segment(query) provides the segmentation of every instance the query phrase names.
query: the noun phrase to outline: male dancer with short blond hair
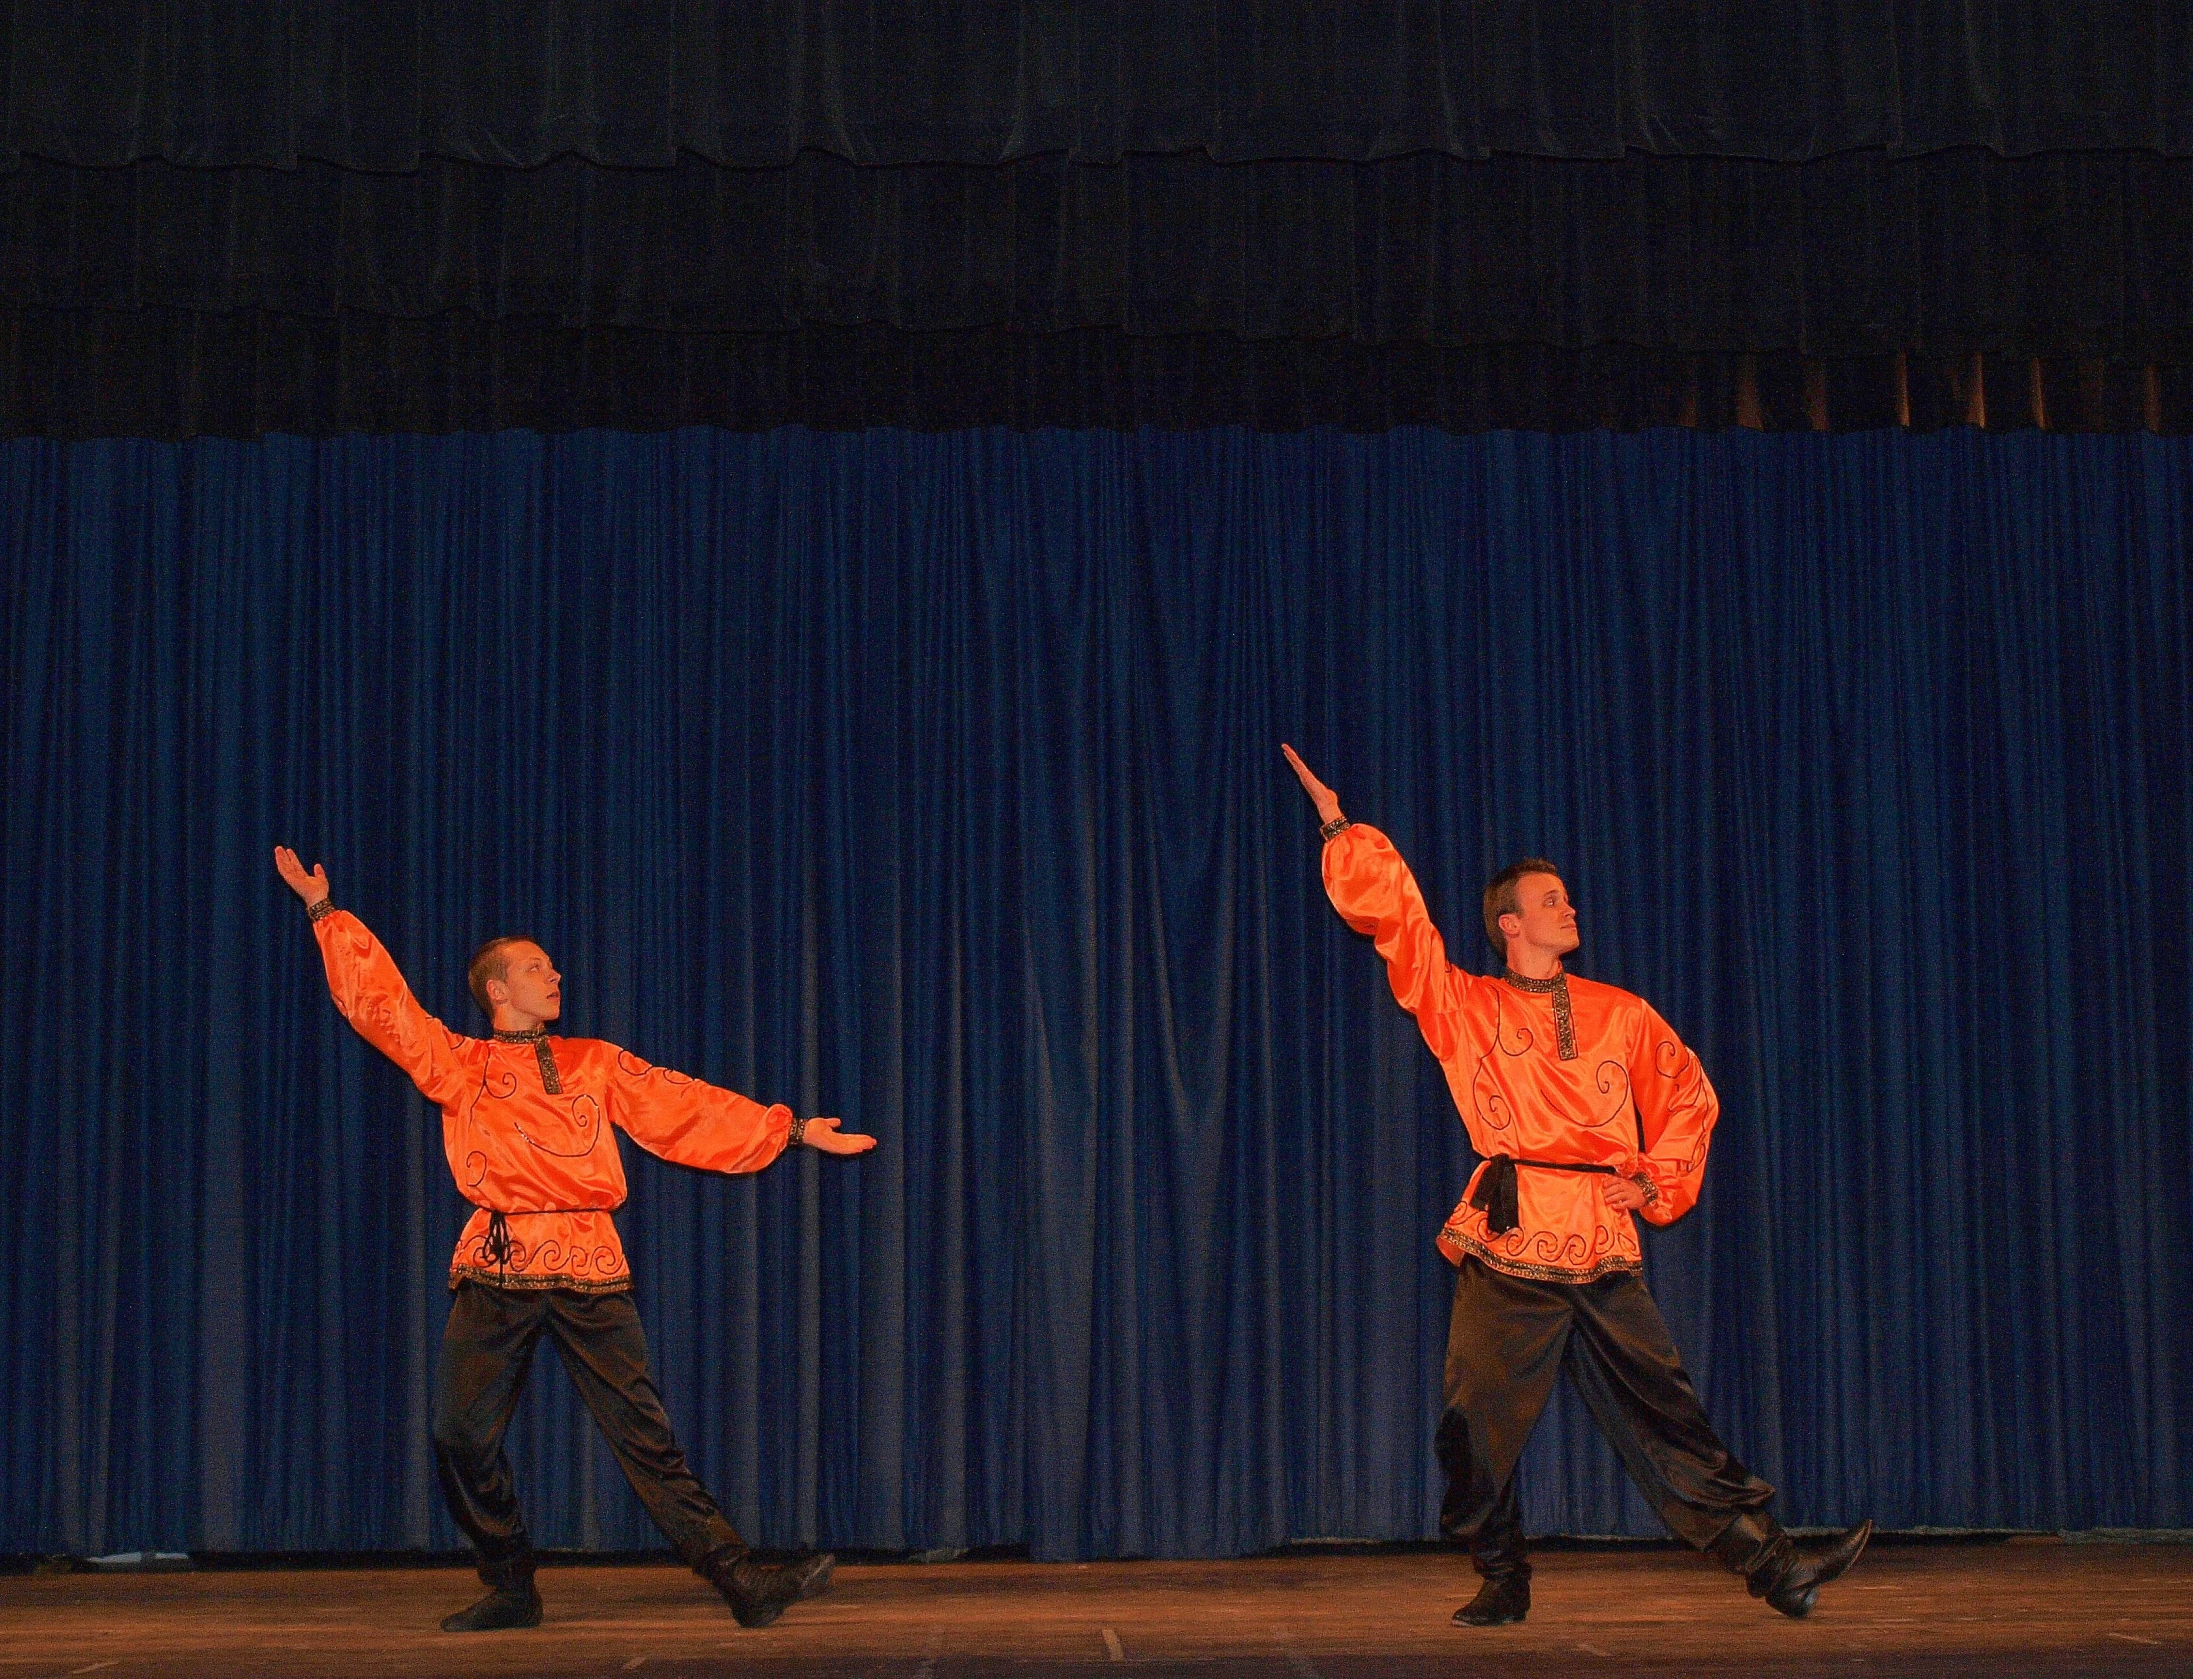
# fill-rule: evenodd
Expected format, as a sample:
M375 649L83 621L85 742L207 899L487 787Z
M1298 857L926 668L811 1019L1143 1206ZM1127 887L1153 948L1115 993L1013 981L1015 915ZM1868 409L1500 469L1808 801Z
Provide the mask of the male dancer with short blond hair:
M1664 1226L1691 1209L1698 1197L1719 1102L1696 1056L1641 997L1568 973L1563 961L1580 943L1576 912L1557 869L1541 857L1514 863L1487 884L1483 906L1487 934L1504 963L1500 978L1477 977L1452 966L1411 871L1382 832L1344 817L1337 796L1286 746L1282 749L1321 817L1326 893L1349 926L1373 937L1396 995L1441 1063L1474 1149L1485 1158L1438 1240L1457 1269L1437 1447L1449 1481L1440 1523L1448 1538L1468 1544L1483 1587L1453 1618L1458 1625L1497 1626L1527 1617L1530 1573L1513 1469L1564 1365L1632 1477L1674 1533L1744 1577L1752 1594L1793 1619L1810 1613L1818 1590L1855 1562L1872 1530L1870 1520L1827 1542L1797 1543L1766 1512L1774 1490L1736 1460L1712 1429L1645 1283L1634 1215Z
M454 1251L434 1428L438 1473L451 1515L474 1545L487 1595L441 1623L451 1633L532 1627L542 1619L533 1552L501 1444L541 1335L548 1334L643 1505L683 1560L723 1594L741 1625L759 1627L827 1587L834 1561L826 1552L781 1566L759 1564L686 1464L655 1386L613 1212L627 1197L613 1126L666 1160L724 1173L758 1172L794 1144L846 1156L874 1147L873 1137L840 1133L836 1118L808 1119L648 1063L608 1042L550 1036L546 1027L561 1016L560 975L541 946L523 937L489 940L468 965L468 983L493 1028L487 1039L453 1033L418 1003L386 951L356 917L333 906L324 866L307 872L291 849L275 849L276 870L307 907L338 1012L442 1110L445 1153L461 1194L476 1207Z

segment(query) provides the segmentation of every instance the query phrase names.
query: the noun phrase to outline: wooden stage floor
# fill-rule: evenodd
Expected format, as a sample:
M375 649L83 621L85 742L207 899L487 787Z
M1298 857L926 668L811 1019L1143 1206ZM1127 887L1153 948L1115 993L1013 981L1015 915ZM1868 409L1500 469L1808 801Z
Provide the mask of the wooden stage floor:
M836 1589L759 1632L743 1632L704 1585L671 1565L544 1568L545 1625L536 1631L449 1637L434 1622L475 1593L470 1573L452 1567L0 1577L0 1679L94 1674L106 1679L253 1679L257 1676L432 1676L436 1679L688 1679L717 1674L903 1679L1178 1673L1212 1679L1255 1674L1297 1679L1403 1679L1415 1675L1840 1675L2193 1674L2193 1546L2010 1541L1979 1544L1878 1544L1804 1624L1781 1620L1700 1559L1672 1550L1553 1551L1541 1554L1530 1621L1494 1632L1449 1627L1448 1616L1472 1585L1463 1558L1433 1551L1301 1554L1214 1563L866 1565L841 1567Z

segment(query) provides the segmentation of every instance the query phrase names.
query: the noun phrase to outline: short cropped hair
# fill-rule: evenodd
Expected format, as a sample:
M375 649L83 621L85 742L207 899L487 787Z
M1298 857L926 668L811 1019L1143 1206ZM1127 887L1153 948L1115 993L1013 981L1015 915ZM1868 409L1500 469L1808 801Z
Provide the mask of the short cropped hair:
M507 948L515 944L535 942L525 935L506 935L490 939L476 950L468 963L467 980L470 993L481 1010L493 1020L494 1006L486 988L489 980L507 980Z
M1528 874L1542 873L1561 878L1561 870L1551 861L1538 857L1525 857L1506 866L1485 886L1483 897L1483 920L1486 934L1496 954L1505 960L1507 953L1506 938L1499 925L1500 919L1506 913L1518 913L1520 908L1516 886L1519 879Z

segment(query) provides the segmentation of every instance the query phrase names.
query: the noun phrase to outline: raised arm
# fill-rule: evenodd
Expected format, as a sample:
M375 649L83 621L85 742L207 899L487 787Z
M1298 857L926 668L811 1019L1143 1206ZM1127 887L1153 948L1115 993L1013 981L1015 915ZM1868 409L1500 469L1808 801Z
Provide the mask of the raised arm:
M278 846L273 853L277 872L307 906L336 1009L365 1040L397 1064L429 1100L444 1106L460 1093L468 1078L458 1056L465 1039L449 1030L418 1003L389 954L358 918L333 906L324 865L307 872L293 850Z
M1459 1048L1461 1025L1453 972L1445 956L1443 937L1431 919L1414 875L1388 839L1375 828L1345 819L1336 794L1313 774L1289 745L1282 750L1317 808L1324 837L1323 877L1328 896L1344 920L1357 931L1372 936L1398 1003L1415 1016L1431 1051L1445 1061Z
M1653 1188L1637 1212L1651 1223L1666 1225L1689 1211L1698 1200L1719 1100L1697 1057L1649 1005L1642 1009L1640 1036L1631 1053L1631 1083L1641 1123L1641 1170Z
M1316 776L1290 745L1282 742L1282 752L1316 808L1322 829L1334 830L1347 825L1336 793Z
M649 1151L677 1163L724 1173L747 1173L765 1168L796 1140L826 1153L848 1155L874 1148L874 1137L840 1132L836 1117L818 1117L796 1125L791 1110L782 1104L767 1106L738 1093L647 1062L629 1052L605 1044L600 1048L609 1058L606 1079L609 1119Z

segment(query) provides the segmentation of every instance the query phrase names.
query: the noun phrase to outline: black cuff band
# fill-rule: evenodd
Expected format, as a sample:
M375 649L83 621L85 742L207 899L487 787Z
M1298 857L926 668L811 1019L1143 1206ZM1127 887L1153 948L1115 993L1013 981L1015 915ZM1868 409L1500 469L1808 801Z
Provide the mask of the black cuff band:
M1341 817L1337 817L1331 821L1322 824L1320 828L1321 838L1328 842L1353 824L1351 820Z
M787 1148L801 1146L804 1140L804 1134L809 1122L807 1117L795 1117L789 1130Z
M328 896L308 906L308 919L315 924L335 912L336 908L332 900L332 896Z

